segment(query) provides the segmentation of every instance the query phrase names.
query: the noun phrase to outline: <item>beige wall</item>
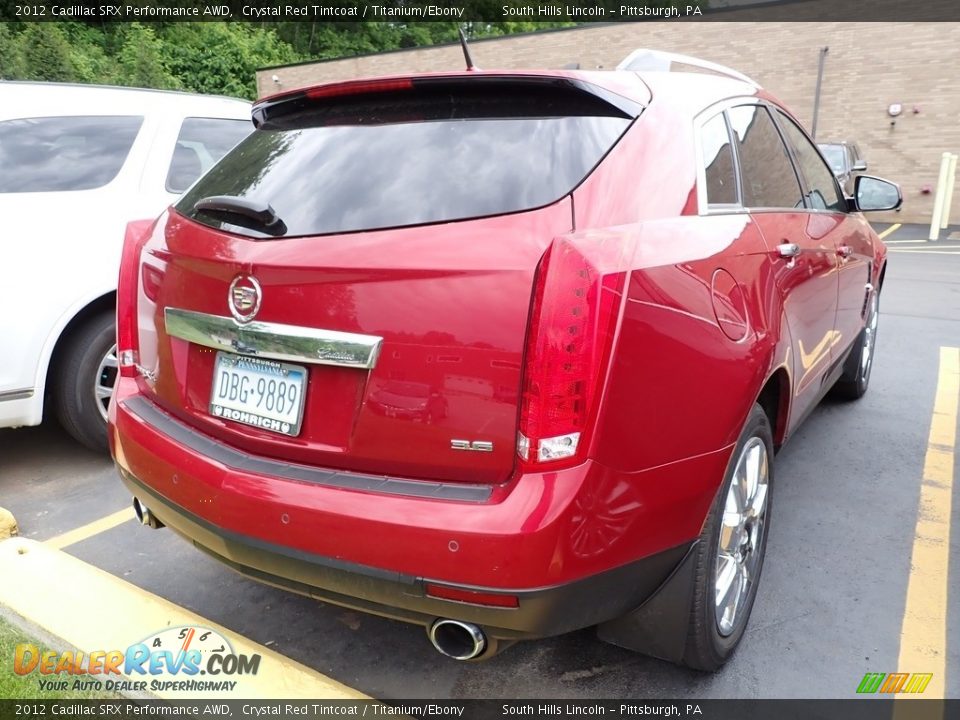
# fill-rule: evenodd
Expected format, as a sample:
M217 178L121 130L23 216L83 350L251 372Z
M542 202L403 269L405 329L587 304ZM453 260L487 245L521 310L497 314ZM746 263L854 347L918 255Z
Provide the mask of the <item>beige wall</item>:
M941 152L960 152L960 23L875 23L769 22L658 22L610 24L476 42L472 46L473 59L481 68L559 68L577 62L582 69L611 68L636 47L648 47L693 55L728 65L749 75L787 104L809 129L812 119L819 48L828 45L817 134L819 139L852 139L858 142L867 159L870 172L900 182L904 196L903 212L886 218L894 221L929 223L934 194L922 194L922 186L936 187ZM460 46L442 46L258 71L258 90L263 95L316 83L369 76L463 68ZM893 126L886 110L891 103L902 103L904 110ZM953 197L953 222L960 222L960 190Z

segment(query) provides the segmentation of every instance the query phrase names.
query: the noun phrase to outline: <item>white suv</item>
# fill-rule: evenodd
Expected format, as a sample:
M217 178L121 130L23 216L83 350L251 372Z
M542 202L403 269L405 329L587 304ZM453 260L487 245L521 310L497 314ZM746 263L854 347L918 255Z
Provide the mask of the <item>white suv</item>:
M71 435L92 449L106 449L106 409L116 374L114 327L115 291L126 223L155 217L252 129L249 102L220 97L122 88L0 81L0 292L0 427L36 425L43 419L45 401Z

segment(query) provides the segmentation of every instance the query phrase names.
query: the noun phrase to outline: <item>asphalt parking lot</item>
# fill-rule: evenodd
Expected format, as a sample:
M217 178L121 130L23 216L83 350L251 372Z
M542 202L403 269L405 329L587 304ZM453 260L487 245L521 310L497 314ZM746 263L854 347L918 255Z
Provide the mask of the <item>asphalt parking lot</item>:
M960 347L960 241L943 240L936 246L910 241L916 235L897 231L887 238L891 252L881 306L877 356L869 393L860 403L825 400L778 456L768 554L755 610L744 641L729 665L716 675L702 675L600 643L590 631L515 646L483 664L460 664L440 656L429 645L421 628L352 612L254 583L231 572L167 531L149 531L130 520L104 522L60 543L70 554L208 618L365 693L380 698L552 697L557 698L627 697L728 698L852 697L866 672L925 672L946 667L945 695L960 698L960 499L955 498L947 519L948 571L934 567L933 582L946 583L946 596L919 596L907 586L928 570L911 561L914 551L919 519L930 515L921 498L943 347ZM16 514L23 536L44 541L129 508L130 499L108 459L85 451L51 423L37 428L0 431L0 504ZM917 637L918 621L926 633L946 613L943 631ZM957 492L960 463L953 462L953 495Z

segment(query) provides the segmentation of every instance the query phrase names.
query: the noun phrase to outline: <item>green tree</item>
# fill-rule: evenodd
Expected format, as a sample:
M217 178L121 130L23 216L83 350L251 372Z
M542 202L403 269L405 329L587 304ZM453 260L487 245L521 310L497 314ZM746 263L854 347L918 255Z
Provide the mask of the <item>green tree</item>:
M0 77L170 88L254 98L256 69L308 60L332 59L457 41L457 22L196 22L163 22L140 24L65 21L54 23L0 23ZM462 24L469 38L474 39L573 25L567 22L473 22ZM480 67L496 66L496 59L481 45L472 52ZM497 7L503 0L472 0ZM298 5L311 4L312 0L290 0ZM4 17L4 0L0 0L0 17Z
M117 65L114 56L115 52L112 41L116 25L107 28L91 26L80 22L67 22L60 25L66 34L70 49L70 61L77 82L100 84L115 84L120 82Z
M167 67L186 90L251 98L256 97L255 70L262 66L297 62L300 58L287 43L280 40L272 29L265 29L242 23L201 22L172 24L165 26L162 36L168 51Z
M125 39L118 55L119 79L122 84L137 87L167 89L176 89L182 86L181 81L168 70L166 58L171 54L165 44L155 33L153 29L137 23L133 23L125 27Z
M34 80L70 82L78 79L71 60L71 48L64 30L57 23L31 23L26 26L19 39L23 58L23 79Z
M18 79L23 77L22 55L19 38L10 31L6 23L0 23L0 79Z

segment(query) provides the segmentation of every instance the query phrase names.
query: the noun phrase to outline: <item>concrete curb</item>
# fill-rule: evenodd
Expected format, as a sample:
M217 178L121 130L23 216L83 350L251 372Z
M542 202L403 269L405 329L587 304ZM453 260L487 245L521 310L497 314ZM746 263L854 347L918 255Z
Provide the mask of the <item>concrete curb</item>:
M172 688L153 689L149 683L155 677L133 675L129 679L147 682L146 692L165 699L260 698L319 699L369 699L365 695L251 640L65 553L26 538L13 538L0 542L0 604L70 646L86 652L124 650L162 632L183 627L196 628L198 635L210 629L228 641L236 654L261 656L257 674L205 676L163 675L160 680L236 680L232 690L217 692ZM100 676L90 678L125 680L120 675ZM61 679L74 679L66 674Z
M12 513L4 508L0 507L0 540L17 536L19 532L18 526L15 518Z

